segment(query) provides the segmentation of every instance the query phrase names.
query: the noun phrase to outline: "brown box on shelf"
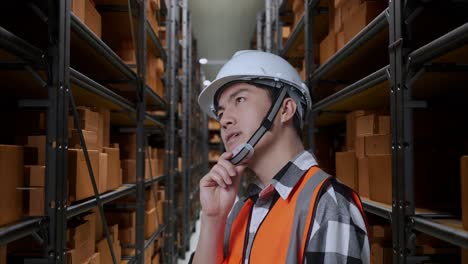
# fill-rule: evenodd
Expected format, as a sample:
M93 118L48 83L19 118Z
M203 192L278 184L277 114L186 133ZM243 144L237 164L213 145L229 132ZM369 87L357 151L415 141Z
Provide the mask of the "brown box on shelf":
M120 239L119 234L119 228L118 224L114 224L116 225L112 225L108 226L108 228L111 238L112 243L119 242Z
M85 264L100 264L100 253L94 253L87 261Z
M84 263L86 263L87 260L93 256L95 246L94 241L92 241L88 239L85 243L76 248L67 251L67 264Z
M164 222L164 200L162 200L158 198L157 203L157 211L156 211L158 219L158 224L163 224Z
M23 157L24 165L30 166L29 165L35 166L39 163L38 158L38 150L36 147L30 146L24 146L23 149ZM38 166L42 166L44 165L40 165Z
M108 154L106 153L99 153L99 183L98 188L100 193L103 193L107 191L108 168Z
M134 133L131 133L127 134L122 134L112 135L112 142L116 142L119 144L120 150L120 158L123 159L136 159L136 134Z
M99 113L95 112L91 108L82 106L78 106L77 109L80 119L80 123L82 131L83 130L94 131L94 132L98 131L99 127ZM69 119L73 120L73 116L70 116Z
M83 221L79 222L74 222L68 223L67 232L67 243L70 248L77 248L84 244L85 242L89 240L89 235L91 231L91 223L88 221Z
M356 136L368 136L377 134L378 130L378 116L375 114L369 114L371 115L366 115L357 117L356 120Z
M100 256L100 263L103 264L109 263L113 263L112 258L107 241L106 239L101 239L96 245L96 249ZM120 242L114 242L112 246L113 248L116 259L119 260L121 259L121 251Z
M16 188L23 186L23 147L14 145L0 145L0 177L2 184L0 184L0 210L1 214L0 221L0 226L12 223L20 219L22 215L22 193Z
M151 264L160 264L160 253L158 253L154 255L151 261Z
M386 244L388 245L377 243L373 243L371 246L371 263L376 264L392 264L393 262L393 250L391 246L391 244Z
M380 135L366 136L365 139L365 154L368 155L382 155L391 154L391 137L388 133L387 135Z
M45 211L44 209L45 199L45 192L44 187L29 187L27 188L21 189L23 193L23 202L25 203L23 207L24 209L24 214L30 216L43 216Z
M329 32L329 33L320 43L320 65L322 65L331 57L335 54L336 50L336 34L333 32Z
M68 172L69 194L69 199L71 202L79 200L90 197L94 194L87 166L84 155L84 152L80 149L68 149ZM96 182L99 187L99 152L96 150L88 150L88 154L90 159L91 165Z
M95 242L97 242L103 238L103 227L101 223L101 219L98 208L93 208L91 212L95 219ZM85 220L89 220L85 218Z
M463 228L468 231L468 156L463 156L461 159L461 171L460 175L461 179L461 194L462 202L461 200L462 208L462 220Z
M349 187L355 190L358 190L357 164L355 154L355 152L336 152L335 156L336 160L336 177L342 182Z
M123 229L129 227L135 227L136 225L136 213L135 211L119 210L117 211L106 211L105 213L108 225L113 225L118 224L120 229ZM122 236L119 235L120 240L122 240Z
M156 208L153 208L153 209L145 211L145 239L148 239L156 230L158 225L157 218L157 212Z
M82 133L88 150L98 150L98 137L96 131L82 130ZM70 131L69 146L69 148L80 149L82 148L78 130L74 129Z
M107 171L108 175L107 180L107 185L106 190L112 190L116 189L122 185L122 177L120 171L120 152L119 148L117 148L103 147L103 153L106 153L108 156L108 167Z
M392 172L391 155L368 155L369 162L370 198L371 200L387 204L392 204Z
M358 162L357 160L358 166L358 192L361 197L369 198L370 188L369 183L370 185L369 172L369 161L367 157L363 157L365 158L358 158Z
M346 44L345 39L344 32L340 31L341 32L336 33L336 50L337 52L343 48Z
M72 0L71 3L71 11L82 21L84 21L85 17L85 0Z
M127 228L123 228L119 229L119 233L120 241L124 244L131 244L135 243L135 227L129 227Z
M362 136L357 136L355 139L355 144L354 144L356 156L358 159L366 157L365 144L366 137Z
M86 1L85 6L85 23L100 39L102 35L102 23L101 16L97 10L96 11L95 3L91 0L84 0Z
M158 29L159 27L158 22L156 18L156 12L157 12L159 8L158 1L154 0L149 0L147 1L146 2L147 6L146 7L147 17L150 24L155 33L158 35Z
M378 125L378 130L377 134L382 135L386 135L391 134L391 127L390 120L390 116L382 115L377 118L379 119L378 121L379 127Z
M374 243L387 244L392 242L392 230L390 225L370 225L369 228L369 235L370 243L372 244Z
M89 213L83 217L84 220L88 222L90 226L89 230L88 239L94 242L96 242L97 230L97 224L101 225L101 222L98 223L97 220L97 215L94 211L90 213Z
M92 110L98 113L98 118L97 139L97 144L98 150L102 150L103 147L109 147L110 145L110 110L106 108L102 107L93 107Z
M333 19L332 21L333 23L334 24L329 26L329 32L333 32L337 33L341 31L342 31L343 26L342 15L342 9L340 8L335 8L334 7L332 17L333 15ZM331 8L330 6L329 8Z
M27 146L31 146L37 148L38 162L38 164L27 164L30 165L44 165L45 167L46 151L46 136L44 135L40 135L38 136L28 136L27 142Z
M343 30L345 37L345 43L349 42L355 36L367 25L378 15L385 9L386 1L365 1L356 9L348 11L350 12L342 11L343 21ZM350 15L348 18L346 13Z
M351 112L346 115L346 146L348 151L351 151L355 149L354 143L355 145L356 131L356 119L361 116L367 115L367 111L363 110L357 110Z
M24 186L31 187L45 187L45 166L39 165L27 165L25 166L24 167Z
M363 1L364 0L345 0L347 1L343 1L343 3L340 7L340 8L342 11L342 18L343 20L347 20L352 16L361 8L360 5Z

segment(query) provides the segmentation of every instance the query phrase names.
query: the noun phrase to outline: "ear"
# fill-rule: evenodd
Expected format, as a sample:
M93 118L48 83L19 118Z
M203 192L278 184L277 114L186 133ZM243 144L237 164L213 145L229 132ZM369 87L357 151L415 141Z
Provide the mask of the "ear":
M296 111L297 106L295 101L292 98L288 97L289 98L285 98L282 104L281 111L281 122L284 123L290 120L292 120Z

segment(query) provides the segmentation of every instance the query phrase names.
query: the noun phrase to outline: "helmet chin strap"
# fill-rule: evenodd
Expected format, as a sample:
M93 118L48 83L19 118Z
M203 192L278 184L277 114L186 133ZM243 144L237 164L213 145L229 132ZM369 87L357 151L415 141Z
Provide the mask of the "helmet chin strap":
M274 119L276 116L287 93L287 88L283 86L280 91L278 95L275 99L267 114L263 120L260 126L250 138L247 142L241 145L234 150L234 157L230 161L233 165L237 165L245 159L253 154L255 145L256 145L268 130L270 130Z

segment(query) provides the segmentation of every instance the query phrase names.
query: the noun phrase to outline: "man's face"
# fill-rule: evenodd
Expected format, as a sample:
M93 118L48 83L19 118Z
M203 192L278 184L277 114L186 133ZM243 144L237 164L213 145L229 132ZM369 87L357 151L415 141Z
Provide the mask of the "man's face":
M238 146L243 143L246 143L248 140L258 128L269 109L271 105L271 101L267 91L246 83L237 83L230 86L223 91L219 97L218 108L218 117L221 124L221 136L227 151L232 151Z

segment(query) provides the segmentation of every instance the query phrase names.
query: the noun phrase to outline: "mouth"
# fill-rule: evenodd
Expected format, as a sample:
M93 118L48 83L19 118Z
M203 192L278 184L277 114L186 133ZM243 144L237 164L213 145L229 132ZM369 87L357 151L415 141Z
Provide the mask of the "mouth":
M231 134L227 135L226 140L226 145L230 146L230 145L238 139L241 133L240 132L236 132L234 133L229 133Z

